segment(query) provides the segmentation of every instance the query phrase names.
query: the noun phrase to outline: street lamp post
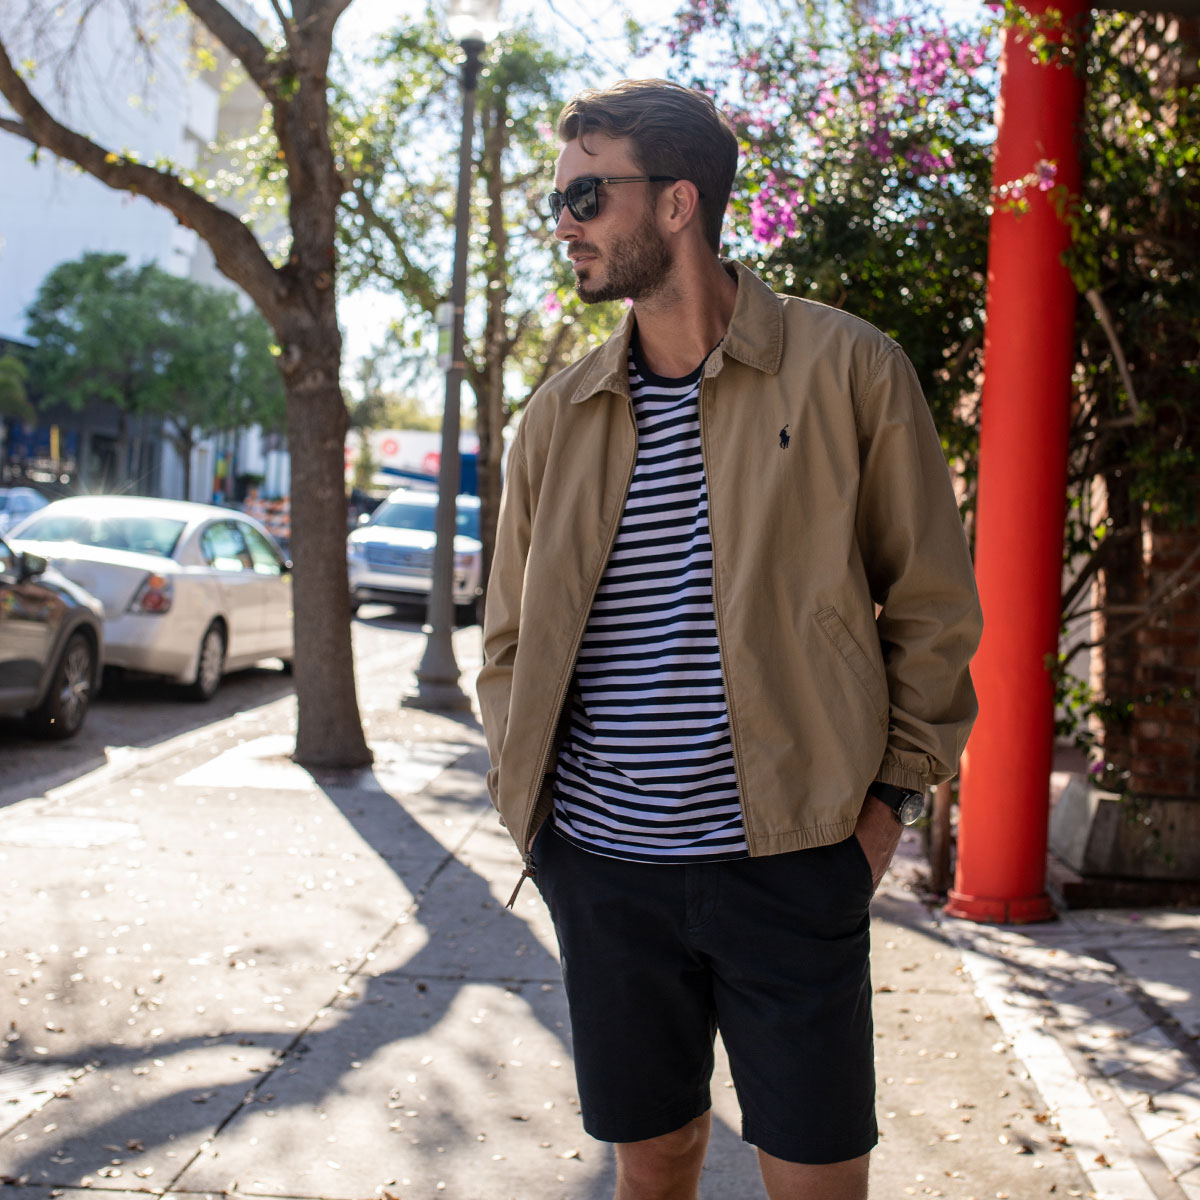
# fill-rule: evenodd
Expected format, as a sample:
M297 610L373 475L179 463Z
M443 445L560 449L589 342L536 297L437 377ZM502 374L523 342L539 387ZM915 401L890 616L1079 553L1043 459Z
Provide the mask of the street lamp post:
M499 0L449 0L448 25L465 54L461 69L462 119L456 211L455 246L450 302L452 310L450 361L447 371L435 529L435 545L426 625L427 643L417 674L417 691L403 700L409 706L438 711L461 711L470 709L470 700L459 683L460 672L455 656L452 639L454 624L453 578L457 496L460 484L460 393L465 371L464 312L465 308L475 94L482 52L487 42L499 32Z

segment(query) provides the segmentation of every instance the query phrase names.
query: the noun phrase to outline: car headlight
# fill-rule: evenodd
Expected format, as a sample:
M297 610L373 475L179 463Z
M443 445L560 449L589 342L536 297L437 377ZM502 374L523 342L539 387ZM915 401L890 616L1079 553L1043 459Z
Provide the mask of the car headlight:
M347 552L348 558L359 560L366 558L366 548L363 543L355 541L351 541L347 543Z

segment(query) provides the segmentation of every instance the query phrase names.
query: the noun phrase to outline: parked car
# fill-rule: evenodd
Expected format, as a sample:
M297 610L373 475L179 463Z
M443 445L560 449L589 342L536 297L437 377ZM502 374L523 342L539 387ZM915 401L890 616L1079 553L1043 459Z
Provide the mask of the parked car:
M369 601L396 603L427 598L431 589L437 493L401 487L393 492L347 539L347 556L352 610ZM481 589L482 544L480 540L478 496L461 495L457 498L453 577L453 599L459 607L472 607Z
M57 739L72 737L82 727L100 677L102 658L102 607L99 601L49 567L44 558L31 553L19 553L0 538L0 713L24 712L36 734Z
M4 533L18 523L29 514L46 506L49 502L46 497L31 487L23 486L0 487L0 534Z
M193 698L206 701L216 693L223 674L268 658L280 658L289 669L293 652L291 564L261 524L240 512L210 505L136 497L84 496L55 501L15 527L10 542L49 559L60 572L98 597L103 605L106 664L182 683Z

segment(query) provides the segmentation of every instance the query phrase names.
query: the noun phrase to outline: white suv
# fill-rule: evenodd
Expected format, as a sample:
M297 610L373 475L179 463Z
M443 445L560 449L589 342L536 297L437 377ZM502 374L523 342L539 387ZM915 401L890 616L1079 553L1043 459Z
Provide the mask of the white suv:
M367 602L395 603L427 599L431 586L437 493L401 487L392 493L348 538L347 553L352 612ZM454 544L453 598L456 605L470 607L480 593L482 544L479 539L479 501L477 496L461 495L457 499L457 520Z

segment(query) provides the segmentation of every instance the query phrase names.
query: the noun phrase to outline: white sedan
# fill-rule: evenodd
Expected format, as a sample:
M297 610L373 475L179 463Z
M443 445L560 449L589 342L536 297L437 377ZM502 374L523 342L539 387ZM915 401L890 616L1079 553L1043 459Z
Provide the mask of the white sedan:
M46 558L64 575L98 598L104 607L105 665L160 676L184 685L192 697L206 701L214 695L225 672L247 667L264 658L280 658L288 669L293 655L291 565L260 523L235 510L189 502L118 496L81 496L56 501L24 520L9 536L10 545Z

